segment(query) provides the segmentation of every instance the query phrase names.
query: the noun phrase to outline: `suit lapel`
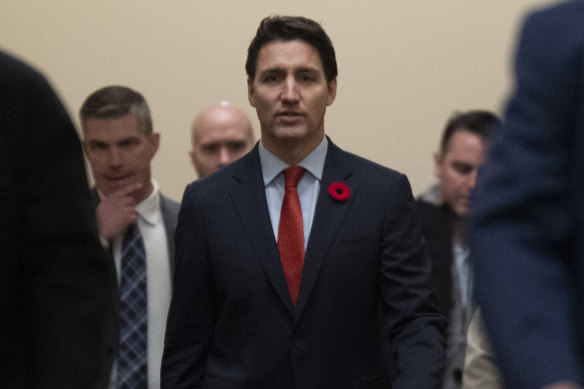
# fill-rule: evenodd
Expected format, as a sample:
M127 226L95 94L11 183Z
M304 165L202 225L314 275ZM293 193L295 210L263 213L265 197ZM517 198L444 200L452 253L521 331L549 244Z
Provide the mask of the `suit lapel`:
M169 265L171 274L175 273L174 272L174 258L175 248L174 235L178 216L177 213L173 212L171 208L171 201L164 196L160 192L160 208L163 219L163 222L167 240L167 244L169 256Z
M233 175L234 185L230 186L229 192L238 214L257 257L272 285L284 304L293 316L294 310L289 294L280 259L278 248L271 224L266 198L257 144L253 151L242 159Z
M353 173L352 168L343 164L344 158L342 158L344 152L332 143L329 138L329 144L317 204L307 247L296 310L296 321L301 314L314 288L323 265L347 213L357 193L356 189L347 184L351 191L349 199L343 202L333 199L328 192L329 185L335 182L345 183Z

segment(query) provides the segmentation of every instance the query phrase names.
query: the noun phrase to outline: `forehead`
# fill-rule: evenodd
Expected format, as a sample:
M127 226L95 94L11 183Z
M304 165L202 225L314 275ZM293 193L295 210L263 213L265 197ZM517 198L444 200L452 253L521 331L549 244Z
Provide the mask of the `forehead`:
M139 130L139 126L138 121L133 114L128 114L118 118L88 118L85 122L84 129L85 136L87 140L114 141L134 136L144 136Z
M210 128L201 129L195 138L195 141L200 144L205 144L218 142L241 141L245 141L247 137L247 131L245 127L237 124L233 126L218 126Z
M210 142L220 140L236 140L245 139L251 131L250 125L245 117L242 118L228 112L219 112L216 114L203 116L198 121L194 135L195 140L201 143Z
M270 70L281 69L311 68L324 73L322 62L317 49L313 46L301 40L282 41L278 40L264 45L259 52L257 64L257 73Z
M454 132L449 141L448 150L445 154L446 157L457 158L464 158L473 160L482 158L486 149L486 144L480 137L469 131L463 129Z

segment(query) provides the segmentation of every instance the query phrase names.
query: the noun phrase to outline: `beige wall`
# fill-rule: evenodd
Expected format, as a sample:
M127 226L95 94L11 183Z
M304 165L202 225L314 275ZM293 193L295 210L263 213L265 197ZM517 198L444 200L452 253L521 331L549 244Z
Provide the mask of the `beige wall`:
M509 89L509 64L518 26L526 9L551 2L540 0L399 0L326 1L308 0L284 1L264 0L174 0L170 1L106 0L96 1L76 0L24 1L3 0L0 15L0 46L39 67L49 77L77 124L77 111L84 98L97 88L110 84L124 84L142 92L150 104L156 131L161 132L161 147L153 162L153 174L166 194L179 201L185 184L196 178L188 157L190 145L189 126L196 112L214 102L228 100L249 112L259 136L259 126L254 112L248 103L244 67L246 50L261 18L270 14L302 15L321 21L335 44L339 66L337 99L327 112L325 130L339 146L407 174L410 178L414 192L418 193L433 181L431 153L436 150L443 125L452 111L483 108L499 113Z

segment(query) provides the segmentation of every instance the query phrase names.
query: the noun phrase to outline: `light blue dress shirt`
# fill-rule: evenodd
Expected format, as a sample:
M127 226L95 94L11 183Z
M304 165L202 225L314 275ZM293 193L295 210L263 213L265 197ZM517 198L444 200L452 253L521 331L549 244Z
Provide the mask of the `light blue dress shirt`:
M328 142L325 136L322 142L303 160L297 165L306 169L306 170L297 187L302 211L304 235L304 247L306 249L314 215L319 192L323 169L328 147ZM259 154L268 208L275 238L277 241L281 208L285 191L285 176L283 170L289 166L266 149L260 140L259 147Z
M453 243L453 254L454 260L452 266L453 279L458 283L462 305L465 306L471 302L472 298L472 280L470 260L470 251L468 247L463 247L457 243Z

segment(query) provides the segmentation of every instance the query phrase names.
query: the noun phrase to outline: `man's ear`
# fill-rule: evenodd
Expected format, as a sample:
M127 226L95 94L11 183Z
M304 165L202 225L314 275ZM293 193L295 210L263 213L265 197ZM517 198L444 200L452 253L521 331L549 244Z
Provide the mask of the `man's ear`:
M443 160L443 156L441 152L440 151L436 151L433 155L434 161L434 177L439 178L441 174L442 164Z
M160 134L158 133L152 133L149 140L152 146L152 153L151 158L153 158L157 151L159 147L160 139Z
M195 150L194 149L188 152L194 169L200 179L202 176L202 174L199 168L199 166L197 160L197 155Z
M252 79L248 77L247 81L248 91L248 99L251 106L255 108L256 107L255 103L254 92L253 79Z
M327 85L328 92L327 101L327 106L330 106L334 101L336 96L337 84L337 79L335 76L335 78L328 82Z

